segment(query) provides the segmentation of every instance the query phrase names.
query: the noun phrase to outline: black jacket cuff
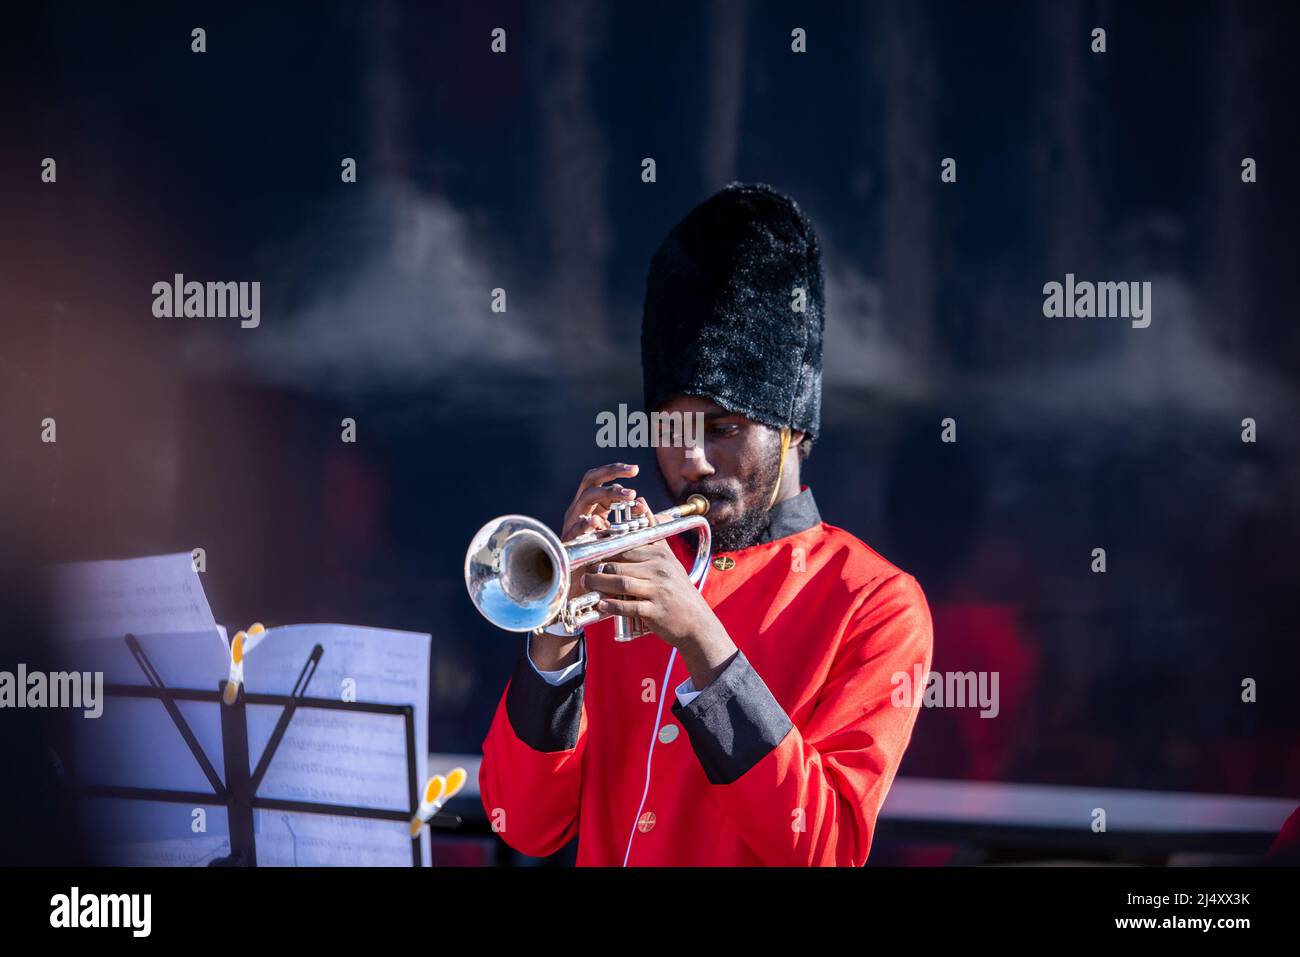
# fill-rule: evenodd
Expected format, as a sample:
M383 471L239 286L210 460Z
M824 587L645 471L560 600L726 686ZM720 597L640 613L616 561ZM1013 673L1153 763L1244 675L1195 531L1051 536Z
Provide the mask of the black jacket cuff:
M585 669L558 685L552 685L540 676L529 659L526 640L522 645L506 693L506 712L516 736L534 750L541 752L556 752L576 748L581 720Z
M687 731L694 750L711 784L729 784L741 777L781 742L793 727L792 722L742 652L738 651L722 673L685 707L675 700L671 711Z

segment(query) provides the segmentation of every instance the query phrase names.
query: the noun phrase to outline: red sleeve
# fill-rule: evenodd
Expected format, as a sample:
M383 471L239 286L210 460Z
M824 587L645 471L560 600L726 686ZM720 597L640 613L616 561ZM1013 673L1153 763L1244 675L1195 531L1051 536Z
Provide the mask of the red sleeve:
M914 665L929 672L933 640L929 610L919 584L902 572L873 590L851 621L814 708L802 731L795 727L742 653L689 706L674 706L711 781L716 798L752 850L769 866L863 865L868 857L877 815L908 745L917 714L916 703L897 707L891 700L898 671L912 677Z
M480 796L490 824L508 845L526 855L540 857L557 852L577 833L580 787L587 726L583 697L584 671L557 686L548 685L530 664L525 645L497 708L483 747L483 759L479 774Z

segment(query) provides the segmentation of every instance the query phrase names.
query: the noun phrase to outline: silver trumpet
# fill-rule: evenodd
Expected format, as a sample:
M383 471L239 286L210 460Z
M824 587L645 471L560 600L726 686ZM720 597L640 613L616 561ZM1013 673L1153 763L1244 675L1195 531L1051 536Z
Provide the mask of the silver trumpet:
M473 538L466 553L464 577L474 607L491 623L510 632L537 632L558 622L571 632L610 616L594 608L603 596L597 590L569 598L571 575L580 568L601 563L635 547L649 544L691 530L698 531L698 544L690 579L697 588L702 588L710 564L711 530L706 517L709 501L701 495L691 495L685 504L656 514L654 525L646 515L632 517L633 503L615 503L608 514L610 529L585 534L565 543L540 521L520 515L504 515L486 523ZM617 616L615 640L627 641L646 633L640 621Z

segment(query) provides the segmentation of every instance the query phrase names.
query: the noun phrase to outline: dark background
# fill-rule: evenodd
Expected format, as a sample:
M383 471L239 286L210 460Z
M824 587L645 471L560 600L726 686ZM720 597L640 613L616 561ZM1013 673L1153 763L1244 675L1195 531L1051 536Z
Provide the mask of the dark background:
M815 220L825 252L828 321L823 430L804 472L826 520L853 532L920 580L935 612L935 670L999 670L1001 717L934 709L921 714L903 775L1289 796L1300 794L1300 657L1292 613L1300 541L1295 78L1296 7L1289 3L1057 3L701 4L43 4L5 11L0 155L0 445L7 549L33 560L114 558L206 548L205 588L220 622L338 621L433 632L433 750L477 751L518 647L473 611L460 580L464 549L479 524L512 510L557 523L584 469L626 455L652 471L652 454L597 448L595 413L640 404L639 324L646 263L668 228L728 180L766 181L791 194ZM151 286L180 272L188 279L261 281L261 328L243 331L236 319L155 319ZM1153 282L1153 324L1043 318L1043 283L1081 279ZM1108 29L1108 53L1088 51L1093 26ZM940 419L957 419L958 443L939 443ZM359 183L340 183L342 157L358 160ZM42 417L56 417L58 443L39 442ZM190 53L192 27L207 29L208 53ZM789 51L794 26L808 30L808 54ZM44 156L58 160L58 184L39 181ZM940 159L957 159L958 182L940 183ZM1241 183L1242 157L1258 160L1259 182ZM1092 548L1107 548L1108 573L1090 572ZM356 418L359 442L340 442L342 417ZM489 52L495 26L508 30L508 53ZM1259 702L1240 702L1244 677L1259 681ZM507 313L489 310L492 288L507 289ZM1240 442L1244 417L1257 419L1258 443ZM645 156L657 159L658 182L640 182Z

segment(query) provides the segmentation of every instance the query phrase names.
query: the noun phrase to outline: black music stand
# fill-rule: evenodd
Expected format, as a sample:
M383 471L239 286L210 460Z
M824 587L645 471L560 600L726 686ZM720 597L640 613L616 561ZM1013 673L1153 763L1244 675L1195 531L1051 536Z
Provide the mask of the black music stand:
M76 790L83 796L160 802L217 805L227 808L231 854L213 861L207 866L257 866L253 811L259 809L343 816L407 823L418 813L419 793L415 747L414 708L410 705L392 705L305 697L305 692L323 654L323 646L315 645L289 695L248 694L241 683L235 703L226 706L222 699L228 681L220 681L216 691L167 688L133 633L125 635L125 643L149 682L147 686L107 684L106 695L160 700L211 786L213 793L86 784ZM297 707L403 717L405 731L409 810L390 810L258 797L257 792ZM224 786L175 702L179 700L217 703L220 709L225 781ZM284 709L259 760L250 775L246 705L282 705ZM459 816L440 811L428 822L430 826L449 830L462 824ZM419 834L411 838L412 867L422 866Z

